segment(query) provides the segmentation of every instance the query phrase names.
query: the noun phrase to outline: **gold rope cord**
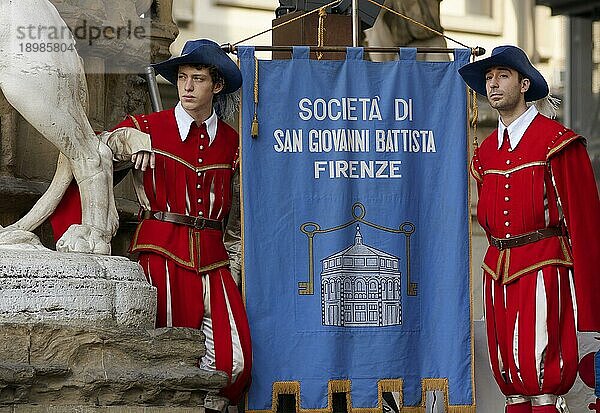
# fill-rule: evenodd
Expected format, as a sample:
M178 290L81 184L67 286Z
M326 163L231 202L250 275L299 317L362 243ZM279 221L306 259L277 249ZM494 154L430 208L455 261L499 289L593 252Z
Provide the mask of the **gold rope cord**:
M259 64L258 60L255 55L254 60L255 64L254 83L253 87L254 97L254 113L253 118L251 124L251 135L254 139L258 137L259 126L258 122L257 111L259 95L258 83L259 77L258 68Z
M478 148L477 128L478 118L478 112L477 93L472 89L468 87L470 104L469 110L471 119L470 120L470 125L472 129L473 133L473 145L474 149Z
M319 9L318 31L317 42L317 46L321 48L324 44L324 32L325 34L324 22L327 15L325 7L323 7ZM317 52L317 60L321 60L323 56L323 52Z

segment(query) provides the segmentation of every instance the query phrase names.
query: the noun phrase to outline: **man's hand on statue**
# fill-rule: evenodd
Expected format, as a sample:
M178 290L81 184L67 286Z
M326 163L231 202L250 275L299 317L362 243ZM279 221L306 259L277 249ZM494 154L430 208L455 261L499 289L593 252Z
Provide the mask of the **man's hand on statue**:
M155 165L155 155L153 152L141 151L136 153L132 154L131 159L135 169L140 169L145 172L149 165L150 169L154 169Z
M149 134L140 131L134 128L126 127L122 127L110 132L105 131L99 134L100 140L107 144L113 152L113 161L127 164L131 161L135 165L135 160L133 154L151 153L151 143Z

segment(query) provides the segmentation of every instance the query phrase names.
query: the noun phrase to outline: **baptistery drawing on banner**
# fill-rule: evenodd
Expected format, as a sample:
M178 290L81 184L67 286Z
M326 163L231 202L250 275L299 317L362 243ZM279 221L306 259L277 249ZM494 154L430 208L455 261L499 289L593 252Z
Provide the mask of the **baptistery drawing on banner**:
M334 326L381 326L398 325L402 323L401 281L401 273L399 269L399 258L363 243L363 239L359 226L356 226L355 244L322 260L321 287L322 324Z
M410 238L415 230L415 225L410 222L404 222L397 228L390 228L365 220L366 208L361 202L355 202L351 209L352 219L340 225L329 228L323 228L316 222L306 222L300 226L300 231L308 237L308 280L298 282L298 294L302 296L314 295L314 264L315 260L314 239L317 234L334 233L356 224L356 230L353 244L320 260L321 264L321 324L325 326L356 327L377 327L402 325L402 287L406 288L406 297L417 296L417 283L410 280ZM401 235L405 237L405 267L399 257L365 243L361 231L360 224L373 228L378 231ZM406 275L406 282L402 283L402 275ZM369 242L377 244L377 238Z

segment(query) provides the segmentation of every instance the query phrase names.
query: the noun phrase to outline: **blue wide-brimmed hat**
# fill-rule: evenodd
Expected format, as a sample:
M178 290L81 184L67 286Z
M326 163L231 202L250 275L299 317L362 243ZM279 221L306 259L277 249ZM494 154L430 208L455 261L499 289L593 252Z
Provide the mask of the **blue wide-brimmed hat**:
M218 44L211 40L203 39L186 41L180 57L173 57L165 61L151 65L155 68L157 73L161 75L171 83L177 85L178 67L181 65L191 64L192 65L212 65L216 67L224 78L225 83L225 87L220 93L230 93L235 91L240 88L242 81L241 73L238 67L219 46Z
M485 74L487 70L493 67L506 67L514 69L530 80L530 87L525 93L524 97L527 102L535 101L546 97L549 93L548 84L542 75L531 63L525 52L516 46L506 45L494 48L490 57L468 64L460 68L459 72L465 82L474 90L478 93L487 96L486 87Z

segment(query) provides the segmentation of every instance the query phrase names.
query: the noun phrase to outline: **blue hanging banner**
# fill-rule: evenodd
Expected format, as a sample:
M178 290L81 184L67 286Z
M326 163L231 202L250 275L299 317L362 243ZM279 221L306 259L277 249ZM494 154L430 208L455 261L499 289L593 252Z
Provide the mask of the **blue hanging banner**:
M470 287L466 88L456 70L469 61L470 50L457 48L451 62L416 62L416 49L399 49L399 61L380 63L363 60L363 48L348 48L345 61L311 61L308 47L294 47L292 60L256 60L253 47L237 48L243 77L242 110L242 157L244 290L253 343L254 371L246 407L247 411L276 411L278 394L295 394L299 409L332 412L332 393L345 392L348 409L380 413L384 398L402 412L475 412ZM258 120L258 136L251 138L252 119Z

